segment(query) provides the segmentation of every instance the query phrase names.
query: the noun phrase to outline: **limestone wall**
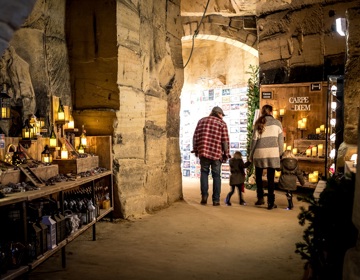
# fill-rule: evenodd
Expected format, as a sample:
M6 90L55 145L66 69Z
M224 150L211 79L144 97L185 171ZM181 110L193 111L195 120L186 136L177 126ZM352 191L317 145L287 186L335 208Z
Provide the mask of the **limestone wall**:
M177 20L180 14L180 1L143 1L136 2L122 1L117 1L117 23L118 65L119 69L117 79L120 95L120 108L116 113L116 122L114 128L114 158L118 197L122 214L125 217L140 215L166 206L182 197L179 143L179 113L180 105L179 98L183 80L183 75L181 51L181 39L182 33L181 22Z
M335 19L339 17L345 17L345 13L348 8L357 5L358 1L338 1L323 3L325 1L309 1L308 5L301 5L302 1L294 1L281 9L263 10L259 16L257 24L258 30L258 40L260 71L261 76L266 78L264 83L273 84L326 81L328 75L339 75L344 73L346 37L341 37L336 31L335 24Z

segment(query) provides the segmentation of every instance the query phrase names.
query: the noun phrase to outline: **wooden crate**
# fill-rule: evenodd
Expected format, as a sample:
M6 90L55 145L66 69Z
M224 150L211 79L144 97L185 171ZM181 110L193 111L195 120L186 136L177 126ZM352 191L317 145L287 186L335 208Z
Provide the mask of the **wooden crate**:
M59 172L58 165L51 165L47 166L39 166L35 168L31 168L32 171L39 177L44 180L47 180L52 177L56 176ZM22 175L21 174L20 170L9 169L6 171L2 172L1 176L0 177L0 182L2 185L6 185L10 183L19 183L24 179Z
M88 171L97 167L99 167L99 157L97 156L91 156L84 158L70 159L64 160L66 159L59 159L53 160L53 163L58 165L59 167L59 173L62 174L72 173L73 174L79 174L79 173Z

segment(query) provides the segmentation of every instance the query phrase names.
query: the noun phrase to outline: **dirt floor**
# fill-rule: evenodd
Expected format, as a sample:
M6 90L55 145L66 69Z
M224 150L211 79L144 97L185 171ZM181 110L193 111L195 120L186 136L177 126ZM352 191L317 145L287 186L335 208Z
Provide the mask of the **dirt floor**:
M205 206L200 205L199 179L184 179L183 186L184 200L176 203L168 208L132 221L99 222L96 226L97 240L92 242L92 230L90 229L66 247L67 266L63 270L61 264L61 254L57 253L30 273L29 279L82 279L93 280L106 279L216 279L229 280L233 279L250 280L261 279L284 280L302 280L304 262L295 252L295 243L301 241L304 229L298 222L297 216L301 206L308 206L294 198L295 209L289 211L285 209L287 204L284 192L276 191L277 209L267 210L266 205L255 206L256 192L251 190L244 191L248 206L239 206L237 193L233 195L232 206L226 206L222 200L221 206L215 207L211 203ZM222 198L224 198L229 190L227 183L222 183Z

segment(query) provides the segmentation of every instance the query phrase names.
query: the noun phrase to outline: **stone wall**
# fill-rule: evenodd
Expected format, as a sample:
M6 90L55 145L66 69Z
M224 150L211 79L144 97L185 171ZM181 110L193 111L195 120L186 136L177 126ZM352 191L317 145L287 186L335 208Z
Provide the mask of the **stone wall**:
M115 197L115 216L126 218L139 216L165 207L182 198L182 181L180 165L179 134L180 93L183 83L183 66L181 50L182 27L180 19L180 0L142 1L121 0L92 1L38 0L32 12L22 27L14 35L10 45L14 47L19 56L28 64L38 107L50 112L50 102L52 94L60 97L65 105L73 106L73 114L76 126L80 128L84 124L88 135L113 135L113 157Z
M139 215L165 207L182 197L182 183L180 167L179 134L179 114L180 106L179 97L183 82L183 73L181 51L181 38L182 34L181 23L178 19L180 14L180 1L143 1L136 2L122 1L117 2L117 25L118 63L119 69L117 79L120 95L120 108L116 113L117 118L114 127L114 153L115 179L117 187L117 194L122 216L127 217Z
M257 23L260 72L261 76L266 78L263 83L273 84L294 83L320 81L326 81L328 75L340 75L344 73L345 51L346 39L337 33L335 27L335 19L339 17L345 17L346 10L351 7L357 5L358 1L337 1L322 3L325 1L309 1L309 5L302 5L302 1L292 1L294 2L284 6L280 9L262 10Z

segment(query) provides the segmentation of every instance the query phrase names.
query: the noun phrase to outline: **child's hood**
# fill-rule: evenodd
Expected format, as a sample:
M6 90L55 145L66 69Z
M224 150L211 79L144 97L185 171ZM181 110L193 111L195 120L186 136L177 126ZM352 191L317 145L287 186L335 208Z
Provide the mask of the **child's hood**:
M297 159L293 158L284 158L283 160L282 158L282 163L283 167L290 171L292 171L296 169L298 165L298 163Z

